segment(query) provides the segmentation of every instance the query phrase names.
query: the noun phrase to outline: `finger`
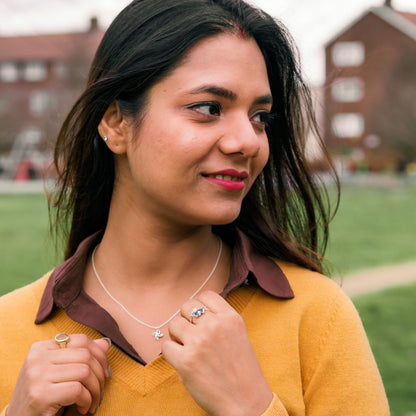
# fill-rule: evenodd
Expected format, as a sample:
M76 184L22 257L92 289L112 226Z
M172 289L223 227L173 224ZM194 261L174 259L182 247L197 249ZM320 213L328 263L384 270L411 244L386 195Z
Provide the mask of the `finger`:
M102 384L88 365L79 363L73 363L50 367L48 377L52 383L79 382L89 391L92 397L93 404L97 405L101 395L101 393L104 389L104 384Z
M208 308L199 301L195 299L190 299L184 303L181 308L181 316L186 319L190 322L194 324L196 324L197 319L203 315L204 313L208 311Z
M89 348L95 358L100 364L105 373L105 377L109 378L110 374L109 373L109 365L108 360L107 353L111 345L111 341L106 338L95 340L89 344Z
M110 338L102 338L100 339L94 340L93 343L94 344L98 345L104 353L105 354L100 354L97 350L97 354L96 357L102 366L104 366L105 376L110 379L111 370L108 361L107 353L112 344Z
M100 347L104 352L105 353L107 353L112 344L111 339L106 337L104 338L102 338L93 340L93 344L94 343Z
M93 412L99 404L102 393L105 383L105 374L101 366L88 349L84 348L59 350L52 353L51 361L53 365L48 369L48 378L50 383L55 383L59 384L71 382L78 382L90 393L90 406L89 411Z
M166 340L162 345L162 353L166 360L176 369L179 367L179 364L182 358L183 353L183 349L184 347L180 344L172 340Z
M65 349L60 348L50 351L50 359L53 364L58 365L68 364L72 366L72 372L62 372L60 380L71 381L79 381L88 390L91 396L91 411L95 410L99 403L105 382L105 376L109 377L108 363L105 351L109 349L109 344L106 340L95 342L83 334L71 335L70 341Z
M104 369L100 362L96 358L88 348L74 348L70 349L60 350L54 352L50 352L50 362L56 366L67 365L77 365L79 364L86 367L93 373L95 377L98 381L101 389L103 389L108 368Z
M181 316L177 316L174 320L171 321L168 327L169 335L171 340L183 346L193 335L193 331L195 330L195 326L190 323L187 319Z
M64 351L67 349L85 348L88 349L95 358L102 368L106 377L109 377L108 362L106 353L110 346L111 341L106 338L96 340L92 340L87 336L83 334L71 334L69 342L67 344L66 348L59 348L53 340L52 343L49 347L49 349L52 349Z
M229 310L230 308L233 309L225 299L214 291L204 291L200 293L194 299L207 307L210 312L215 314L219 313L223 313L225 311Z
M70 381L68 382L58 383L51 385L48 391L48 395L55 398L55 402L61 407L69 406L74 404L82 415L88 412L93 413L97 407L92 406L92 397L90 393L81 383L74 381Z

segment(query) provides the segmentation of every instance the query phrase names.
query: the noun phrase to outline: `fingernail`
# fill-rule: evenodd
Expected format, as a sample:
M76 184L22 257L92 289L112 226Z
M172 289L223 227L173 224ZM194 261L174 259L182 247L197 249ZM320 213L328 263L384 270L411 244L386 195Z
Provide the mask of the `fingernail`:
M102 391L101 390L99 403L96 408L92 414L95 415L98 410L102 402L104 395L104 391Z
M111 339L107 337L103 337L102 339L106 341L108 341L106 342L110 345L108 346L111 347L112 343Z
M108 378L111 379L112 379L112 370L110 364L108 367Z

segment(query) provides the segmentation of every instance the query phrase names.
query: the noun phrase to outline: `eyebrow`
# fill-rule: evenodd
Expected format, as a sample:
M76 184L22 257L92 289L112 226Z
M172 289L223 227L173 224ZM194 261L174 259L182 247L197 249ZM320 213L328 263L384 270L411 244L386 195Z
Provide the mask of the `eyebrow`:
M236 93L230 90L225 88L212 85L204 85L190 91L190 94L210 93L217 96L222 97L231 101L236 101L238 97ZM261 96L255 99L254 104L273 104L273 99L271 95L267 94L268 95Z

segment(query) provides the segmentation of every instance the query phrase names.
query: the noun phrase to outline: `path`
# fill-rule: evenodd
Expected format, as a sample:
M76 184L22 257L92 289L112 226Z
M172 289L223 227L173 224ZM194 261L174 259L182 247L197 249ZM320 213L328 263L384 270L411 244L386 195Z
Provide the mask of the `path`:
M341 283L343 290L350 296L352 296L368 292L385 289L386 288L410 283L416 281L416 261L411 261L402 264L375 268L372 269L359 271L343 277Z
M45 188L45 184L43 180L18 181L13 181L5 179L0 179L0 194L36 194L43 193Z

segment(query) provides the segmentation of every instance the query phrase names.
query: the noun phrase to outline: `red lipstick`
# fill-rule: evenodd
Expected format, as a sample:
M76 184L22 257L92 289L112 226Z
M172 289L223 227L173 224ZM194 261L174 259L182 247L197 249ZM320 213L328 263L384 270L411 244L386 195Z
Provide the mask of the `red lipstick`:
M245 179L248 178L248 173L244 171L240 172L236 170L232 169L227 169L203 175L208 181L212 183L223 187L232 190L240 191L246 186Z

